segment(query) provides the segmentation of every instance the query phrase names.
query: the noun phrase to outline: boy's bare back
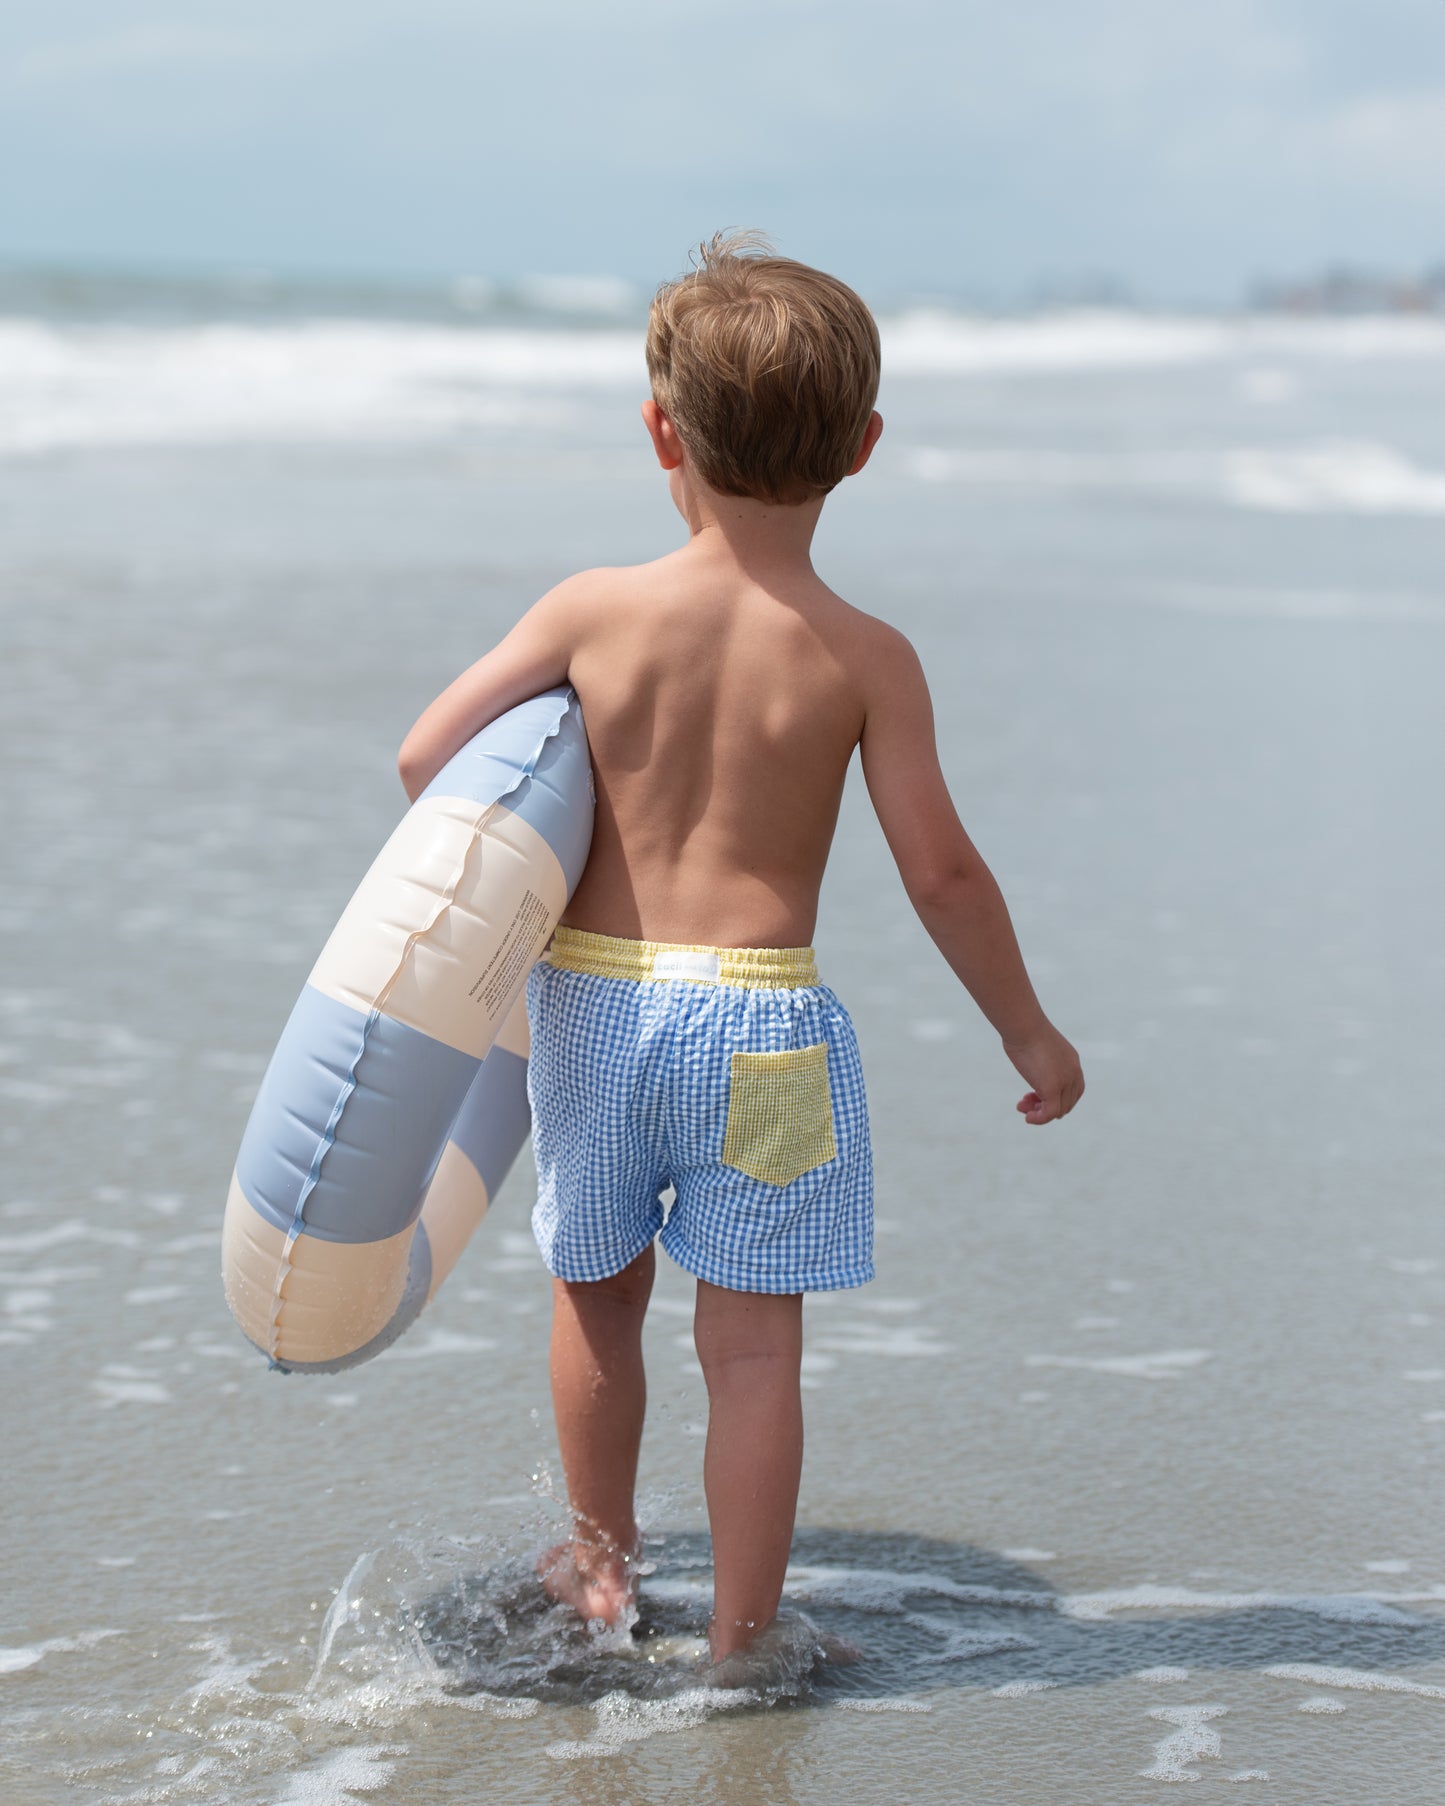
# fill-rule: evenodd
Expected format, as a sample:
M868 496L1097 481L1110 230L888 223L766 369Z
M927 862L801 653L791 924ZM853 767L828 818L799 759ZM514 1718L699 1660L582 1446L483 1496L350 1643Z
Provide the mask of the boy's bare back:
M591 857L564 920L595 932L652 941L759 947L806 946L812 939L821 885L848 765L867 718L866 669L883 627L844 603L807 570L768 584L739 567L726 548L693 544L683 551L636 569L588 573L559 604L575 617L569 675L582 702L594 762L598 804Z

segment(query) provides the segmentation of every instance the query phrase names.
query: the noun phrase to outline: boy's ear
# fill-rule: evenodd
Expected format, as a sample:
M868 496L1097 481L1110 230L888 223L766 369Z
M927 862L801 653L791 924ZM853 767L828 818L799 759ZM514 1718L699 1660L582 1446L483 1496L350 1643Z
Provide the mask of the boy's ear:
M850 476L859 473L865 466L883 430L883 421L881 416L875 409L870 415L860 446L858 453L846 474Z
M684 459L684 448L673 423L654 400L650 398L641 404L642 419L652 441L659 464L664 471L671 471L680 467Z

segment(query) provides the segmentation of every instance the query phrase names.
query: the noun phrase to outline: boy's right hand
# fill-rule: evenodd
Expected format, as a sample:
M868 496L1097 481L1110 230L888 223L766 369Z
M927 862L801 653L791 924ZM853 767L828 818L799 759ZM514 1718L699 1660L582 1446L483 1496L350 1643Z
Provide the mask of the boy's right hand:
M1016 1108L1030 1125L1045 1124L1068 1114L1082 1095L1085 1087L1079 1056L1071 1044L1050 1024L1028 1041L1012 1043L1004 1041L1004 1050L1013 1065L1032 1087L1018 1102Z

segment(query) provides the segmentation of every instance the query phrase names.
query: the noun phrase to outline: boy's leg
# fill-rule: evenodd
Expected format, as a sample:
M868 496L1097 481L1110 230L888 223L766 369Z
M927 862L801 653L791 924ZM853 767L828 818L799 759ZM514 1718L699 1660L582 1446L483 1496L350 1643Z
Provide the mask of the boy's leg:
M710 1640L714 1661L743 1648L776 1617L791 1544L802 1464L803 1432L800 1386L802 1339L802 1296L733 1292L698 1279L695 1321L696 1347L708 1389L709 1411L704 1477L714 1553L715 1591Z
M582 1617L614 1623L632 1601L636 1585L635 1561L638 1535L634 1512L634 1494L646 1398L640 1335L656 1268L652 1246L612 1278L591 1282L553 1281L554 1306L551 1345L551 1379L557 1430L574 1526L572 1540L549 1551L538 1568L548 1593L574 1607Z

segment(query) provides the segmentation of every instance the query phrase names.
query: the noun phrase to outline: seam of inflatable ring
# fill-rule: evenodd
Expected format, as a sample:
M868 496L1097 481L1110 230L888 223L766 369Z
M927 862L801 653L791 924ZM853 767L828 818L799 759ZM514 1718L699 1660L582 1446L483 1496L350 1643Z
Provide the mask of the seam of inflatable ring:
M566 716L576 704L575 693L569 688L561 707L512 782L489 803L479 817L453 875L440 895L437 909L427 923L409 934L396 963L368 1014L356 1052L301 1187L290 1226L278 1260L268 1328L268 1358L275 1367L280 1313L284 1298L284 1284L291 1270L291 1254L305 1227L304 1208L319 1179L324 1159L332 1146L343 1109L356 1088L358 1070L374 1026L382 1014L384 1004L401 975L416 943L430 933L455 900L455 894L473 851L500 804L533 776L548 742L559 735Z

